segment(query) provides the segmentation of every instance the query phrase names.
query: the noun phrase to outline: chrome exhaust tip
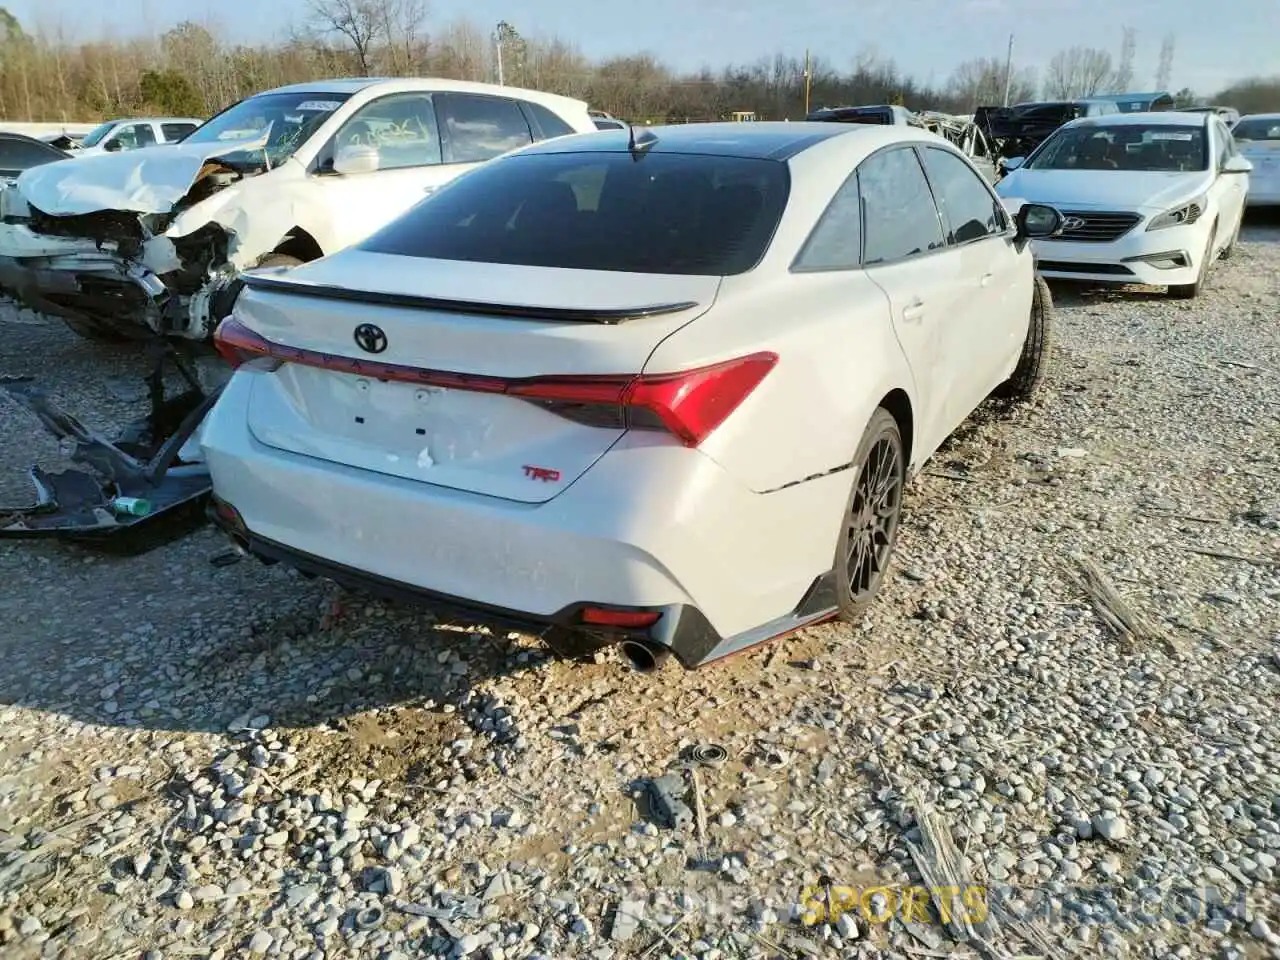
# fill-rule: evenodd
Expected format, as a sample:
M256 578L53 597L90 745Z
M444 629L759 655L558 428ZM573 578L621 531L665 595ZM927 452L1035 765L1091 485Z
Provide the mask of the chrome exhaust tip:
M642 673L653 673L659 670L670 655L670 650L663 646L640 640L626 639L619 644L620 651L635 672Z

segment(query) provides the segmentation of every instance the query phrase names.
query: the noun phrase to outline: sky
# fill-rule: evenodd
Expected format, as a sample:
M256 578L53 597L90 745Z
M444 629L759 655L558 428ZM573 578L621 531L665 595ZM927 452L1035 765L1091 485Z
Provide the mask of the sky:
M555 36L574 43L591 59L647 51L679 70L751 62L780 52L802 58L806 48L839 69L848 69L860 53L872 51L919 79L941 85L959 62L978 56L1004 56L1012 32L1015 64L1043 68L1055 50L1074 45L1103 47L1118 57L1122 29L1129 24L1138 30L1134 88L1153 88L1162 36L1171 32L1176 36L1171 86L1209 94L1244 76L1280 75L1280 0L996 0L646 0L641 5L629 0L431 0L431 20L438 24L466 17L482 27L507 19L525 36ZM2 0L30 32L42 25L78 39L161 32L185 18L213 24L230 40L247 41L280 35L306 18L304 0Z

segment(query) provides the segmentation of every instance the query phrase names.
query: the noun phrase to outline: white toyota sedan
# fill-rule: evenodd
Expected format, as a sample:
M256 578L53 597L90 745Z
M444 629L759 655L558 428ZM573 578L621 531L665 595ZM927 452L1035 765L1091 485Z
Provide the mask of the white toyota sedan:
M1188 298L1199 294L1211 266L1220 256L1230 256L1239 233L1252 164L1238 152L1228 127L1215 115L1163 112L1108 115L1077 120L1061 127L1026 158L1005 162L1014 171L997 185L1001 196L1056 206L1066 219L1061 235L1035 243L1040 273L1047 277L1122 284L1135 283L1166 286L1171 297Z
M855 616L878 591L894 545L905 480L991 392L1029 396L1043 374L1051 303L1034 270L1029 238L1058 230L1061 217L1051 208L1024 204L1012 215L959 151L934 134L902 126L758 123L693 125L562 137L509 154L459 178L362 243L287 272L254 274L214 340L236 370L203 427L201 444L214 480L214 517L248 552L341 582L534 626L556 650L573 654L616 643L638 668L651 669L670 653L691 668L832 615Z
M1246 115L1231 130L1242 154L1254 165L1250 177L1247 201L1248 207L1280 207L1280 113Z

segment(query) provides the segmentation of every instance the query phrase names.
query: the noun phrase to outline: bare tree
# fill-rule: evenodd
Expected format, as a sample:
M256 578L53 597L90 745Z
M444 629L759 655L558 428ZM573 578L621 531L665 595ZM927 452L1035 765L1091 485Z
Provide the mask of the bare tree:
M1130 89L1134 76L1134 60L1136 52L1136 32L1133 27L1127 26L1123 29L1120 55L1114 78L1113 85L1117 92L1123 92Z
M1240 81L1217 93L1209 103L1229 105L1239 110L1242 114L1267 112L1273 110L1276 103L1280 101L1280 74L1268 77L1254 77Z
M1075 46L1059 52L1053 56L1049 62L1045 82L1045 95L1051 98L1069 99L1092 96L1105 91L1113 77L1112 58L1106 50Z
M389 72L393 75L409 75L415 71L420 52L420 36L428 14L428 0L370 0L376 3L381 34L386 44L389 64Z
M965 112L971 112L978 106L1003 103L1005 84L1006 63L999 57L984 57L963 62L953 72L947 83L947 93L955 101L955 105ZM1036 79L1034 69L1014 67L1010 80L1010 103L1017 103L1033 99L1036 95Z
M339 35L351 45L361 74L368 77L371 73L372 61L375 42L385 23L380 6L375 0L308 0L312 23L321 34Z

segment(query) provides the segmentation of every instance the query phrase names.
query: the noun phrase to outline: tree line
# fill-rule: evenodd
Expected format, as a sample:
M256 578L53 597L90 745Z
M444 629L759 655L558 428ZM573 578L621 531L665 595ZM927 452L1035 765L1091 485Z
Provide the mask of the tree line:
M0 6L0 120L77 121L141 114L207 116L250 94L289 83L347 75L434 76L505 83L567 94L625 119L653 122L726 118L735 111L754 111L760 119L801 119L805 113L806 63L802 58L780 54L749 64L679 73L648 52L591 61L574 45L559 39L526 37L510 22L485 31L467 20L438 25L429 20L426 0L308 0L307 17L285 39L263 44L229 43L212 28L188 20L157 37L81 42L67 40L61 31L29 33L7 10ZM1041 69L1016 63L1007 71L1004 57L979 57L960 64L943 83L932 86L902 72L892 60L864 51L846 68L819 57L806 64L811 105L894 103L910 108L969 114L978 105L1008 102L1075 97L1154 86L1133 78L1134 31L1128 28L1120 39L1118 57L1103 48L1072 47L1059 52ZM1280 77L1246 79L1207 99L1248 112L1280 109ZM1164 38L1159 77L1167 82L1173 51L1172 38ZM1183 103L1197 102L1194 92L1184 89L1177 93Z

